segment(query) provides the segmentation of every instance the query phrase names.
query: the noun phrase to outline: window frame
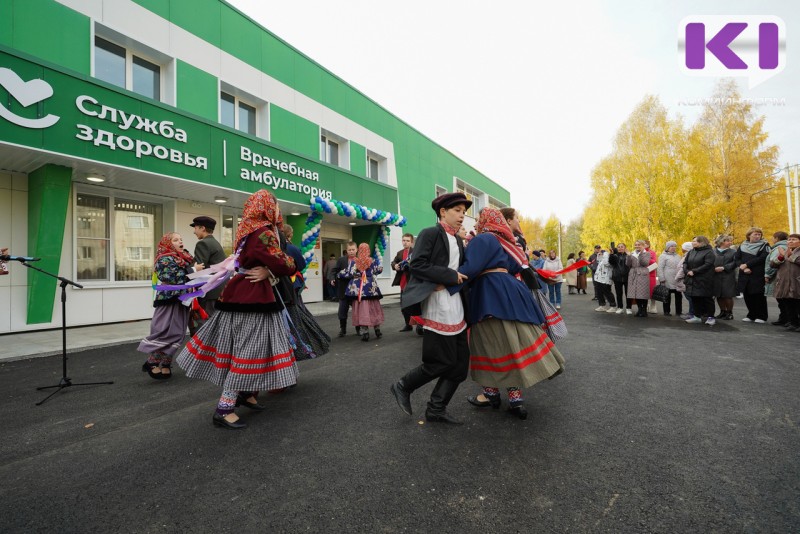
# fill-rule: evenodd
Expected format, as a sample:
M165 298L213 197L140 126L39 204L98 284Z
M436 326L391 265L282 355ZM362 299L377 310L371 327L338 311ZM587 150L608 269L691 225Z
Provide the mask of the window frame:
M138 48L121 44L114 39L102 34L95 33L93 37L92 50L92 76L97 79L132 92L142 97L151 99L160 102L165 102L165 79L168 66L162 62L155 59L146 53L144 53ZM118 86L114 83L103 80L97 76L97 60L95 51L98 46L97 39L99 39L125 51L125 81L124 86ZM134 72L134 59L158 68L158 94L155 98L138 92L133 89L134 81L133 70ZM148 65L139 65L146 68Z
M472 201L472 204L465 215L477 220L480 210L486 207L486 193L472 186L460 179L456 178L455 180L454 191L464 193L467 198Z
M366 177L380 183L387 183L388 179L387 158L370 150L366 150ZM374 162L376 167L377 176L372 176L371 163Z
M218 98L218 122L224 126L231 127L238 131L248 135L259 136L259 106L245 98L244 100L234 91L228 91L220 86ZM232 126L222 122L222 107L221 103L224 95L233 99L234 111L233 109L234 125ZM253 113L254 132L247 131L240 128L240 124L241 120L240 113L242 105L252 109Z
M319 159L323 162L341 169L350 170L349 145L349 141L345 138L330 131L320 127L319 135L320 143ZM329 153L328 149L332 143L337 145L337 162L333 163L329 161ZM323 151L323 145L325 148Z
M72 249L71 258L73 279L77 281L87 288L149 287L153 284L151 280L116 280L115 263L117 254L115 250L116 240L116 210L114 206L117 199L136 201L161 206L161 230L155 224L151 229L154 237L153 250L153 257L148 261L153 262L156 254L157 241L164 232L165 224L165 216L169 211L168 206L171 201L155 196L81 184L73 188L72 201ZM105 198L108 202L108 238L106 238L108 250L108 280L78 280L78 263L77 259L78 249L78 230L77 203L79 195L85 195ZM129 247L125 246L126 255Z

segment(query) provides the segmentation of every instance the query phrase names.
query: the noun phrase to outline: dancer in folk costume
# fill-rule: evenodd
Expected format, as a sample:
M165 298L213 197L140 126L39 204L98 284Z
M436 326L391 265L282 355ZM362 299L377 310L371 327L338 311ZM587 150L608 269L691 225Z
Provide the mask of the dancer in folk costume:
M148 373L152 379L167 379L171 377L171 364L173 355L182 348L189 320L190 308L179 301L179 296L187 292L187 289L157 290L153 304L155 309L150 327L150 334L140 342L137 350L150 355L141 370ZM190 253L184 249L182 238L179 233L169 232L162 237L158 245L154 268L154 282L166 285L182 285L188 282L187 275L204 267L201 263L193 265L194 259Z
M382 338L380 327L384 321L384 314L380 301L382 295L375 277L383 271L382 266L370 256L370 246L366 243L361 243L358 248L357 254L354 262L349 262L348 267L338 273L339 278L349 280L345 294L347 299L351 301L353 310L352 317L352 322L361 338L365 342L369 340L369 326L374 328L376 338Z
M302 292L305 287L305 281L302 272L306 266L306 262L301 250L292 243L294 229L290 225L284 225L283 230L285 241L285 250L295 261L296 270L292 275L293 298L291 304L286 302L286 308L291 320L292 333L297 339L295 356L298 361L314 358L326 354L329 350L331 339L320 326L306 307L302 298Z
M467 398L474 406L500 408L500 388L505 388L508 394L509 412L523 420L527 417L521 390L559 373L563 370L564 358L541 327L547 320L528 287L518 277L522 270L528 266L528 258L518 244L501 211L493 208L483 208L475 228L477 234L466 251L466 261L458 270L469 279L469 311L467 318L470 325L470 367L472 379L483 386L483 394Z
M448 413L446 409L459 385L468 376L469 352L464 312L466 304L462 295L463 283L467 278L457 270L464 260L464 245L457 232L463 221L466 211L473 203L462 193L445 193L432 201L432 207L439 219L439 225L423 229L417 238L414 253L411 260L411 278L401 297L401 305L423 325L422 364L411 370L389 388L405 414L412 415L410 396L412 392L433 380L438 379L430 397L425 415L427 421L454 424L463 424Z
M247 427L233 411L239 405L258 411L265 409L256 399L260 390L277 390L296 384L298 371L282 313L284 307L276 297L269 280L251 279L249 269L265 265L273 276L291 275L296 269L294 260L281 250L278 233L283 221L277 202L273 194L264 189L252 194L245 204L242 219L237 229L235 243L238 256L235 274L227 284L216 306L217 311L192 338L176 360L189 377L209 380L224 389L212 419L214 424L228 429L238 429Z

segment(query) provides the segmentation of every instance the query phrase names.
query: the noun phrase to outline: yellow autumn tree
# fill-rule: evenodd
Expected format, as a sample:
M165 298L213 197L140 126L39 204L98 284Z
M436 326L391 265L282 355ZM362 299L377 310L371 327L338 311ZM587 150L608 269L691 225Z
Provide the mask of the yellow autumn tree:
M528 245L529 250L531 250L543 248L544 242L543 236L544 224L540 218L531 218L523 216L520 216L520 227Z
M702 188L702 198L696 199L701 207L698 228L703 228L707 234L730 233L737 241L743 239L746 229L754 224L763 227L766 234L785 226L787 220L782 178L776 174L778 146L767 144L768 135L764 128L764 116L756 117L749 102L742 100L735 81L727 78L718 84L711 98L707 100L702 116L691 131L689 160L692 174Z
M654 247L662 247L666 241L688 234L691 226L687 211L696 192L686 161L687 133L679 119L670 119L665 108L655 96L648 95L633 111L616 135L612 153L601 161L592 171L591 182L594 197L584 213L581 238L583 243L599 243L608 248L611 241L624 242L630 246L637 239L650 239Z
M558 251L559 237L559 232L563 229L560 220L555 215L551 214L544 225L543 236L543 248L549 252L550 250L554 250Z

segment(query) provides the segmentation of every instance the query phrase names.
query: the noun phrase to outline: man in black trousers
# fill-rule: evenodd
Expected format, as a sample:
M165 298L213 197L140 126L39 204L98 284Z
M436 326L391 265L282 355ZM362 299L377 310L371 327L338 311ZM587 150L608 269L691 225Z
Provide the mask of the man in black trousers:
M402 241L403 249L398 252L391 264L392 268L396 271L392 286L400 286L401 290L401 296L407 284L409 277L409 260L413 249L414 239L413 234L407 233L402 236ZM410 315L403 309L404 325L400 332L410 331L413 329L410 323Z
M464 261L464 249L462 239L457 235L466 211L472 204L463 193L446 193L433 200L432 207L439 218L438 225L422 230L417 238L410 265L410 280L401 296L401 308L411 315L420 317L424 330L421 365L411 370L389 389L405 414L412 415L410 396L413 391L433 380L438 379L427 405L425 416L427 421L454 424L463 424L447 413L446 409L460 383L467 378L469 366L469 352L465 319L466 297L462 287L467 278L456 270Z
M342 270L347 269L349 264L355 261L358 248L357 244L353 241L348 241L346 248L346 255L344 254L337 260L334 277L337 292L337 296L339 300L338 315L340 326L338 337L344 337L346 334L346 328L350 304L349 300L345 296L346 289L350 279L348 278L340 278L339 274Z

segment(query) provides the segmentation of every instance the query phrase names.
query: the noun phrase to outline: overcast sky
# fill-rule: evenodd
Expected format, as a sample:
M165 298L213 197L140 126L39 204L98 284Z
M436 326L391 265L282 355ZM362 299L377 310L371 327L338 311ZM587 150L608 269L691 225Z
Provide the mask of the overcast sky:
M673 116L682 115L686 124L693 124L702 108L695 100L710 97L716 78L690 76L681 71L677 42L679 23L689 15L774 15L786 22L786 70L749 91L746 79L739 82L743 97L785 99L785 105L767 104L756 110L765 116L770 141L781 146L781 163L800 163L800 66L800 31L800 1L611 1L535 2L528 0L493 2L466 0L407 0L402 2L378 0L344 0L337 2L314 0L228 0L231 4L415 128L509 190L513 206L527 216L545 218L553 212L565 223L580 215L590 199L589 179L592 168L610 151L616 130L647 93L657 95Z

